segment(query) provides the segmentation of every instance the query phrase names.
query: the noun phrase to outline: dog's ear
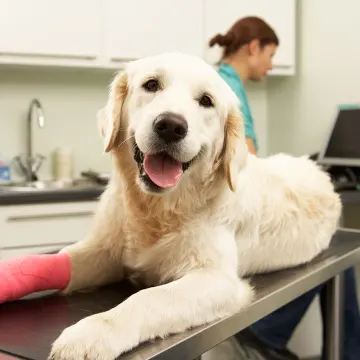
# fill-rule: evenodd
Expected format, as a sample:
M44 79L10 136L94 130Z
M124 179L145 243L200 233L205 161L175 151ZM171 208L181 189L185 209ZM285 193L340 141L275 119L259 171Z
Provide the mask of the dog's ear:
M127 74L124 70L115 77L110 86L110 89L108 101L105 107L98 112L97 116L99 129L102 136L104 140L104 151L107 152L111 151L114 148L116 140L120 131L120 127L122 126L122 112L123 104L126 98L128 91L128 83Z
M229 112L225 124L225 132L223 154L223 164L225 177L230 188L234 192L236 188L237 177L239 172L246 162L248 154L248 149L246 143L243 119L242 114L238 109L234 107Z

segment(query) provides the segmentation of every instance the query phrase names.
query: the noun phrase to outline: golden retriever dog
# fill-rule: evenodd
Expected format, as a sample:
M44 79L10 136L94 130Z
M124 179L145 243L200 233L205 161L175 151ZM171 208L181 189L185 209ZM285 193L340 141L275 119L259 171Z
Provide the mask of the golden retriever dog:
M115 76L110 88L108 101L104 109L99 111L99 125L105 152L110 152L112 159L112 176L107 188L101 197L93 226L86 238L63 249L71 257L72 275L64 294L129 278L145 288L111 310L88 317L63 331L52 347L50 358L54 360L111 360L145 341L175 333L237 313L252 302L254 290L243 277L250 274L286 268L309 262L327 247L337 227L341 211L341 203L327 174L305 156L297 158L283 154L260 158L248 153L238 98L212 67L199 58L179 53L166 53L131 62Z

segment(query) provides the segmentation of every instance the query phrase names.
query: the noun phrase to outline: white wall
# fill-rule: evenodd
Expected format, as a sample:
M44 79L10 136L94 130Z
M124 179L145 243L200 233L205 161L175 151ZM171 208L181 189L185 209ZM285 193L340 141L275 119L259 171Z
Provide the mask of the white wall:
M269 153L282 151L294 154L304 154L319 151L338 104L360 103L360 45L358 37L360 33L360 23L358 19L360 4L359 0L300 0L298 15L298 54L297 75L292 78L272 78L268 80L267 92L268 114L268 147ZM290 344L290 348L303 357L312 356L320 354L321 346L321 323L318 303L315 302L297 330Z

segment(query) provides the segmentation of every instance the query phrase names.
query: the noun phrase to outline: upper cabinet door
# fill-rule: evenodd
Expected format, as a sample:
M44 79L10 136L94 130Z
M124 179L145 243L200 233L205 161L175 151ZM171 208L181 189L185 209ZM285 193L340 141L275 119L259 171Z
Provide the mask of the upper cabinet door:
M295 0L205 0L205 37L207 43L216 34L225 32L239 19L246 16L257 16L263 18L276 32L280 41L280 45L273 60L274 69L273 73L292 73L295 65L295 5ZM206 60L213 64L218 61L221 55L221 51L219 48L206 50Z
M0 54L18 56L35 56L43 57L93 59L99 56L101 48L101 0L63 0L59 1L51 0L0 0Z
M126 61L164 52L175 51L183 52L203 57L204 53L204 25L203 0L183 0L179 1L171 0L105 0L106 8L105 26L106 56L111 61Z

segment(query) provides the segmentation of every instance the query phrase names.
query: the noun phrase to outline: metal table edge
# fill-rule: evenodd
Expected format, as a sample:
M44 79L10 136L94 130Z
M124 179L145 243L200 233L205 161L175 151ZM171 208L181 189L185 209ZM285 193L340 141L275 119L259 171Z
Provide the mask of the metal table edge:
M119 357L118 359L125 360L191 360L200 356L209 350L270 313L291 301L318 285L324 283L338 274L360 261L360 246L342 256L337 260L336 264L331 267L324 265L320 266L316 271L300 277L295 281L263 298L260 300L255 300L250 306L239 313L207 325L203 325L187 332L182 334L176 334L168 338L155 343L157 348L156 353L152 354L153 350L151 344L128 355ZM340 228L337 233L345 232L358 233L358 231L347 231L346 229Z

